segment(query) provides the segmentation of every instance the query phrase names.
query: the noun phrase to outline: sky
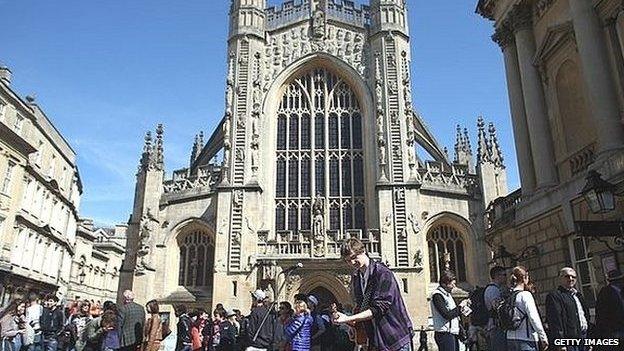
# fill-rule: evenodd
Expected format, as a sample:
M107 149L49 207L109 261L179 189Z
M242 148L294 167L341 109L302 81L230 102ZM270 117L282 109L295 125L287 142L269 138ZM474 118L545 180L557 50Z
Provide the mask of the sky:
M13 71L12 88L21 96L32 95L78 154L78 166L84 188L80 209L81 217L93 218L100 226L127 222L132 209L136 172L146 131L161 123L165 126L165 159L167 174L188 164L194 135L201 130L209 137L223 115L229 0L64 0L60 1L26 0L14 1L0 0L3 28L0 32L0 61ZM477 0L408 0L412 55L412 80L414 104L441 145L452 151L455 140L455 125L460 124L470 129L472 146L476 149L476 120L479 115L496 124L507 167L510 192L520 186L512 134L502 55L498 46L491 41L492 24L474 13Z

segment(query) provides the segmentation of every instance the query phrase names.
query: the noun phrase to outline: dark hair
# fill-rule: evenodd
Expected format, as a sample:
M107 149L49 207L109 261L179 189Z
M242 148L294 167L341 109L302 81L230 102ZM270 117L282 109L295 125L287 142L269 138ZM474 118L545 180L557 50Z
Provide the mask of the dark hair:
M101 322L99 323L103 326L109 326L116 327L117 325L117 314L110 310L105 312L104 312L101 317Z
M34 292L30 292L27 299L29 303L30 302L36 301L40 299L40 295L38 293Z
M294 299L295 301L299 300L303 300L303 301L307 300L307 294L301 293L297 293L296 295L295 293Z
M358 255L366 252L366 249L364 245L359 239L355 238L350 238L343 242L343 243L341 247L341 257L345 258L353 254L354 254Z
M55 302L58 302L59 300L59 298L54 294L50 293L50 294L45 295L44 299L45 301L52 300Z
M5 309L0 312L0 319L5 316L5 315L10 313L14 315L17 314L17 310L18 306L26 302L25 300L19 299L13 299Z
M453 280L456 280L456 276L455 275L452 271L448 270L446 270L442 272L439 279L439 284L442 285L446 285L450 284Z
M220 308L215 309L214 313L215 317L217 315L221 317L222 318L227 318L227 311L223 308L222 307Z
M186 305L182 304L176 304L175 306L174 304L174 309L176 313L176 314L181 315L187 313L187 309Z
M102 306L104 312L111 311L115 313L117 313L117 305L112 301L108 300L104 302Z
M86 306L90 309L91 305L91 302L88 300L84 300L79 303L79 313L81 313L85 305Z
M159 306L157 300L154 299L147 302L146 307L147 312L151 314L159 313Z
M490 273L489 274L491 279L495 279L495 278L499 273L504 272L507 270L503 267L499 266L494 266L494 267L490 269Z
M290 302L286 301L283 301L278 304L283 305L284 305L285 309L289 310L292 309L292 306Z

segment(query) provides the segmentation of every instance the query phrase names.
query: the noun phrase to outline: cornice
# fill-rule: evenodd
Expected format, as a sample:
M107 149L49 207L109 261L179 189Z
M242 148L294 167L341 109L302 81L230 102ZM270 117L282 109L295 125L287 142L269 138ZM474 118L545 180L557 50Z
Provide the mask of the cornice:
M511 10L508 15L508 18L510 25L514 32L519 30L528 29L532 28L533 24L533 15L532 6L527 3L523 2L513 6Z
M15 150L19 153L26 159L29 157L27 156L37 150L26 140L20 135L16 133L4 123L0 122L0 140L5 141L11 148Z
M514 38L513 31L509 23L504 23L499 27L495 29L495 33L491 37L494 42L498 44L501 48L503 50L509 45L513 43L515 39Z

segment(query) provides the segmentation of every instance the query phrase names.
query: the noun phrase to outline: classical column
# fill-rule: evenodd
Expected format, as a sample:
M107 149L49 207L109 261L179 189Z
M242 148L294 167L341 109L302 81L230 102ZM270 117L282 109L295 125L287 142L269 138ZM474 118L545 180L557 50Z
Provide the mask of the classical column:
M517 156L522 192L525 195L532 193L536 185L535 172L530 144L529 133L527 123L527 118L524 103L523 92L518 63L517 51L512 32L508 25L503 25L495 30L496 31L492 38L501 48L504 56L508 92L510 105L516 152Z
M621 124L615 86L611 76L611 72L609 68L609 61L607 48L600 20L593 6L593 1L581 0L569 0L575 34L585 82L589 95L593 118L598 130L600 150L602 152L621 147L624 142L624 130Z
M529 135L536 176L537 189L542 189L554 185L557 180L557 176L552 139L543 88L538 70L532 63L536 52L536 46L532 26L532 15L531 6L524 4L515 5L510 15L514 33L517 51L519 69L521 78L523 95L528 127L530 131Z

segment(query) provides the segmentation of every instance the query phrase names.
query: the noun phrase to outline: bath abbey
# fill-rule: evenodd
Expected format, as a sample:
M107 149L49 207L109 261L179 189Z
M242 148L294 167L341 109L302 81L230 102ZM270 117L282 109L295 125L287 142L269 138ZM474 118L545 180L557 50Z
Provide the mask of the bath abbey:
M486 269L493 253L485 240L485 214L490 201L507 195L506 169L494 126L476 117L477 137L474 154L467 129L448 123L448 129L457 128L457 139L452 156L439 144L412 102L411 60L411 51L406 0L372 0L363 6L347 0L301 0L270 7L265 0L232 0L226 53L227 73L223 78L225 94L221 121L210 135L197 133L186 169L165 170L166 129L161 125L147 133L136 179L134 203L127 231L127 251L120 275L120 291L132 288L141 302L156 297L167 308L176 303L214 307L216 303L247 310L251 302L250 292L262 287L274 299L291 300L296 293L314 293L323 303L336 302L352 306L349 287L353 268L340 260L340 244L349 237L359 238L366 246L369 256L393 270L415 326L428 325L430 295L444 269L456 271L459 287L467 291L488 281ZM303 266L286 275L284 271L299 263Z

